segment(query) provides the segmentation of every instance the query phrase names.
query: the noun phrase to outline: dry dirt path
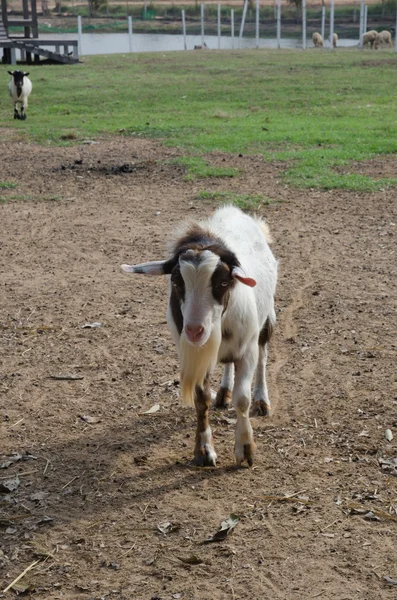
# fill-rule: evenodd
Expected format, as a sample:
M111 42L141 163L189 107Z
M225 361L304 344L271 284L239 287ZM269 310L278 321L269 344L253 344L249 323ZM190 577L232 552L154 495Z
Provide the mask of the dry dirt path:
M292 600L362 600L395 599L397 592L383 577L397 578L397 478L380 467L379 458L397 458L396 441L386 442L384 434L388 427L397 434L396 343L396 257L397 209L394 191L364 194L286 189L280 179L280 166L264 164L260 157L209 156L212 163L238 167L242 174L234 179L185 182L182 169L165 161L178 152L144 140L103 140L96 144L67 148L26 147L22 156L15 141L1 146L2 181L18 181L17 189L0 192L8 200L0 205L0 465L14 452L33 456L0 470L0 492L6 479L19 473L19 485L14 492L0 494L0 588L4 588L36 559L41 561L22 581L32 585L37 600L73 599ZM207 214L214 207L197 199L200 190L263 194L274 201L260 211L270 223L281 268L277 297L278 324L270 348L269 387L276 408L270 419L253 419L258 451L255 468L236 470L233 464L233 412L211 414L219 463L215 469L198 469L191 465L195 419L192 411L178 404L178 362L165 324L166 280L125 277L119 269L120 263L162 258L167 234L183 217ZM231 537L219 544L200 545L231 512L241 518ZM49 376L72 374L81 378L74 381L56 381ZM154 415L141 414L158 402L162 408ZM172 522L172 532L160 533L158 525ZM102 328L82 329L84 323L102 322ZM193 555L199 564L187 564Z

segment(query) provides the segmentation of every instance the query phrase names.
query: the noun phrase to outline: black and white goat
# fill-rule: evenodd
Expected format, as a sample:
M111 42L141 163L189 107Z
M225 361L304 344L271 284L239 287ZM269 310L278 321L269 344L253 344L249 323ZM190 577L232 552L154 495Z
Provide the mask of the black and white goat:
M269 247L270 235L265 221L247 215L235 207L227 206L217 210L208 220L187 225L172 244L171 257L167 260L131 265L122 265L123 271L149 275L170 275L170 291L167 320L171 333L179 351L182 400L185 405L195 405L197 413L197 429L194 455L197 465L215 465L216 458L208 416L211 400L209 377L218 361L224 365L222 380L215 402L216 407L228 407L232 399L237 415L235 454L237 466L245 460L252 466L255 448L249 416L252 380L255 374L254 395L254 414L267 415L270 409L266 379L267 345L276 321L274 299L277 277L277 262Z
M14 119L26 120L26 109L28 106L28 97L32 90L32 83L28 77L29 73L25 73L19 70L12 71L8 71L12 78L9 83L9 89L10 95L14 104ZM17 104L20 104L20 114L18 110Z

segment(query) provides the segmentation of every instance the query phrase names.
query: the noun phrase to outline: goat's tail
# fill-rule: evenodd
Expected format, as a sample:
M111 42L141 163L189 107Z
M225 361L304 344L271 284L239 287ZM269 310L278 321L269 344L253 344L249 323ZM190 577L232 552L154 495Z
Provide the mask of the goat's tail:
M271 244L273 241L273 239L270 232L270 229L266 221L258 217L256 217L256 219L257 223L264 235L268 244Z

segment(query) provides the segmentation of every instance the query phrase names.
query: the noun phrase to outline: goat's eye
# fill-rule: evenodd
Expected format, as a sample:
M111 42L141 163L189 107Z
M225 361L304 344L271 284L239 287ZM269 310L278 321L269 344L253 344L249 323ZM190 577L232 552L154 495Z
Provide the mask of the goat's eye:
M229 282L225 281L221 283L222 288L223 287L227 287L229 284Z

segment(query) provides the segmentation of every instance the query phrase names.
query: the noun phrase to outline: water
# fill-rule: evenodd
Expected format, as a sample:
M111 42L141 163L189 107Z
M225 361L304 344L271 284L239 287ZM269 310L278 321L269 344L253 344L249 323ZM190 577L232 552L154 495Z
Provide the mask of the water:
M101 34L88 33L82 35L82 47L80 51L80 56L122 53L130 53L129 37L127 33ZM156 52L179 51L184 50L184 40L183 35L168 34L132 34L132 52ZM242 38L234 37L234 48L248 49L257 47L255 38ZM302 38L281 38L281 49L293 49L302 48ZM40 34L40 40L55 39L60 41L77 40L77 34ZM200 46L202 42L201 35L186 35L187 50L193 50L195 45ZM277 48L277 38L259 38L259 48ZM233 49L232 37L220 36L220 49ZM218 49L218 36L205 36L205 42L209 49ZM352 47L358 45L358 40L350 39L339 39L338 47ZM312 41L307 39L307 48L312 47Z

